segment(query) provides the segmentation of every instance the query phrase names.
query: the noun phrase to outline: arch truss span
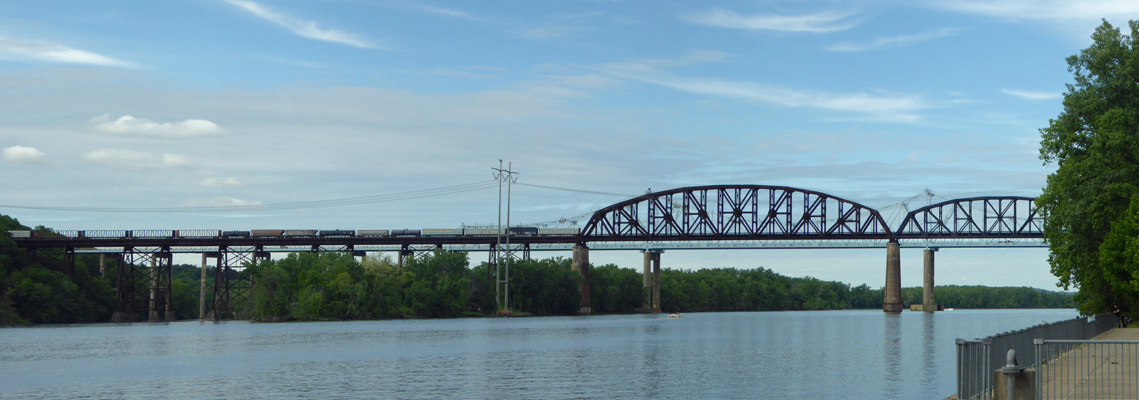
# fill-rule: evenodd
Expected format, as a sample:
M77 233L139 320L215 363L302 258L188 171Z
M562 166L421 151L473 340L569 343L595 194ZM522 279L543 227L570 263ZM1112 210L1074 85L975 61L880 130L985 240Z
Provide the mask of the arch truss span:
M611 205L596 212L582 230L582 241L792 240L881 239L892 239L893 235L884 219L878 211L858 203L818 192L783 186L743 185L718 185L679 188L661 192L651 193Z
M936 239L936 238L1007 239L1042 238L1044 218L1038 213L1034 197L1006 197L990 196L950 200L920 208L908 213L897 231L898 239L911 238Z

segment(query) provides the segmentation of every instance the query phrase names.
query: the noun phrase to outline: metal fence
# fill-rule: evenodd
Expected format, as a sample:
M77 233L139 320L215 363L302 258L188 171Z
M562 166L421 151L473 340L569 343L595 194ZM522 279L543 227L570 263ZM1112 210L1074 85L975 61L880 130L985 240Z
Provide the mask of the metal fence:
M1026 366L1034 366L1038 362L1035 339L1056 340L1084 340L1093 338L1113 328L1117 319L1111 314L1102 314L1097 316L1079 318L1058 322L1039 325L1020 330L1003 333L986 338L973 340L957 339L957 399L993 399L992 378L993 371L1005 365L1008 349L1015 349L1019 365Z
M1036 367L1036 399L1139 399L1139 341L1046 340L1039 338L1036 342L1036 359L1044 361Z

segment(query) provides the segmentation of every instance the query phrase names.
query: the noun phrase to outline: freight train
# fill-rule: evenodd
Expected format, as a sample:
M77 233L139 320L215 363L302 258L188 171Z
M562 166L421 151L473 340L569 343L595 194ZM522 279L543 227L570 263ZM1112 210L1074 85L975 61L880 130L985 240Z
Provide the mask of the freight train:
M381 230L326 230L304 229L297 230L277 229L261 229L244 231L210 230L76 230L40 231L18 230L8 231L10 236L17 239L46 238L125 239L129 238L150 239L171 239L180 238L197 239L220 238L293 238L311 237L324 238L351 237L408 237L431 236L494 236L508 234L512 236L577 236L581 231L577 228L513 227L500 229L494 228L471 228L466 227L454 229L403 229Z

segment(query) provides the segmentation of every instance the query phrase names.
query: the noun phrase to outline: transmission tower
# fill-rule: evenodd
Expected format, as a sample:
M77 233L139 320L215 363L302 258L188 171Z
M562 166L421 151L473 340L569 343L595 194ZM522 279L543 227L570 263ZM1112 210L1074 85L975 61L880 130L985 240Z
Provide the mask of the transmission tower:
M510 263L512 256L510 248L510 236L508 231L510 224L510 213L511 191L512 186L517 180L517 172L512 171L512 162L507 164L507 169L502 168L503 161L499 159L499 168L491 168L494 172L494 178L499 182L498 215L497 244L493 256L495 266L496 294L496 302L499 315L510 315L509 294L509 285ZM507 230L502 229L502 182L507 183ZM500 268L503 248L507 253L505 259L505 275ZM503 241L505 235L505 248Z

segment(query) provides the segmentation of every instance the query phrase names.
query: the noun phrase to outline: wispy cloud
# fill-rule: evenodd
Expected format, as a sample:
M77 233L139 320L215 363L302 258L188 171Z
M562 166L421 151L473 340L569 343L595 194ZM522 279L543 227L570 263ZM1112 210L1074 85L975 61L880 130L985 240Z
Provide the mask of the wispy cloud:
M560 25L547 25L523 30L519 31L519 36L524 38L533 39L539 39L556 38L569 37L585 32L593 30L592 28L584 26Z
M1061 98L1061 93L1055 92L1025 91L1012 89L1002 88L1002 93L1013 96L1029 100L1049 100Z
M423 12L450 17L478 21L482 19L472 15L464 11L453 9L430 6L418 4L414 6L414 8Z
M855 26L859 23L851 19L855 14L828 11L804 15L782 15L770 14L742 15L733 11L724 9L716 9L679 16L684 20L693 23L717 27L748 30L766 30L794 32L822 33L846 30Z
M361 38L356 35L333 29L320 28L315 22L303 20L271 10L263 5L248 0L224 0L228 3L243 9L260 18L267 20L283 27L304 38L369 49L379 49L380 47Z
M204 187L223 188L239 188L244 186L244 184L236 179L232 177L223 178L211 177L212 178L207 178L200 182L200 186Z
M107 67L138 68L136 64L91 52L65 46L60 44L47 42L15 39L0 37L0 59L24 61L51 62L60 63L94 65Z
M3 149L2 154L4 160L11 163L24 164L32 164L41 163L47 160L47 154L33 147L29 147L17 145L9 147Z
M172 154L154 154L129 150L104 149L88 152L81 157L84 161L115 168L133 170L142 170L158 168L185 168L192 167L193 163L183 156Z
M912 35L908 35L887 37L881 37L869 42L843 42L837 43L826 48L827 50L837 52L861 52L877 50L885 48L905 47L957 34L961 30L956 28L943 28Z
M188 199L183 203L187 206L206 206L211 207L234 206L260 206L264 204L260 201L240 199L226 196L222 196L206 200L195 198Z
M794 89L754 82L726 80L722 79L678 76L661 68L669 63L659 60L649 60L604 65L598 68L601 72L616 78L656 85L694 94L740 99L793 108L814 108L863 114L869 119L881 121L911 123L921 119L914 113L931 107L921 97L909 95L877 95L866 93L834 93L823 91Z
M1139 13L1139 2L1132 0L934 0L926 3L938 8L960 12L1014 20L1051 20L1055 21L1074 20L1098 20L1102 18L1122 17L1130 18Z
M196 119L191 119L175 122L159 123L146 119L134 117L130 115L124 115L112 121L107 113L93 118L89 121L94 130L105 133L120 135L128 135L158 137L189 137L221 134L223 132L218 125L208 120Z

